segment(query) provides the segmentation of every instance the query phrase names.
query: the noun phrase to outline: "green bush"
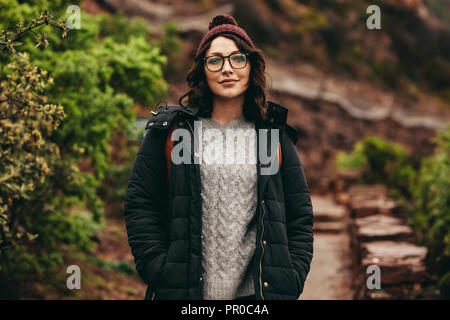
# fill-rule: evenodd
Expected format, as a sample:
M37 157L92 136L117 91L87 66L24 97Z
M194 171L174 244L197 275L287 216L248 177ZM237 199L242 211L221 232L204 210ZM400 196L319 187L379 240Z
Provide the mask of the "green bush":
M434 156L424 159L417 179L412 186L414 203L414 212L410 221L419 236L419 240L422 244L427 246L429 250L428 260L434 272L440 276L439 284L442 293L450 298L450 125L447 131L441 132L439 138L435 140L438 147Z
M1 233L0 252L0 297L19 297L28 280L51 280L62 261L64 252L83 251L90 252L94 244L92 237L103 225L104 215L101 188L106 173L111 173L110 141L120 129L125 132L134 121L135 116L130 107L134 101L152 105L166 97L167 85L161 72L167 58L160 54L159 43L148 41L149 28L138 28L143 23L134 21L127 25L123 18L101 16L92 17L82 13L81 29L68 30L65 42L44 23L36 31L37 39L28 33L20 36L20 43L13 47L18 57L10 65L11 55L1 55L0 64L4 64L0 78L2 89L0 94L1 110L15 110L16 116L12 117L10 113L2 113L0 120L0 228ZM0 12L0 30L15 30L16 24L29 25L35 13L46 7L55 17L66 17L65 8L80 1L29 1L25 4L20 1L10 0ZM124 171L117 177L119 185L127 185ZM13 35L13 31L1 32L2 42ZM81 173L80 163L89 164Z
M144 19L136 17L130 20L126 17L120 14L115 14L110 16L102 14L94 16L87 16L87 19L91 20L93 25L100 27L99 37L108 37L112 38L115 42L120 43L127 43L129 39L129 35L132 35L136 37L148 38L153 32L149 27L147 22Z
M420 243L428 248L427 264L431 267L432 272L439 277L438 285L445 296L450 297L450 175L450 125L446 132L441 132L439 138L435 140L438 147L435 155L424 159L420 159L413 155L407 154L402 147L385 141L377 137L368 137L355 144L353 152L349 154L338 153L336 163L338 168L357 168L363 171L361 182L367 184L379 183L387 185L391 196L397 199L404 205L407 212L408 223L413 227Z
M420 160L416 156L408 154L400 145L386 141L379 137L374 136L367 137L355 144L353 152L347 155L341 152L338 153L336 163L338 168L355 168L362 169L362 183L371 184L382 183L387 185L392 195L401 198L410 199L411 195L410 186L417 173L420 164Z
M48 12L44 11L25 28L19 25L15 30L0 30L0 48L5 53L4 60L12 59L6 68L2 67L0 87L0 204L0 297L9 297L18 295L24 282L37 274L49 276L53 267L63 260L57 243L68 239L76 249L86 249L90 244L90 229L95 228L98 221L92 221L94 217L66 213L72 202L80 203L82 198L70 199L70 192L63 193L59 185L77 190L82 182L83 175L78 173L74 158L62 158L60 146L51 141L51 137L67 117L61 105L48 103L48 97L42 94L53 82L47 71L38 68L31 63L28 54L15 51L22 44L18 41L23 34L39 29L40 25L49 24L60 29L65 36L65 23L53 21ZM37 45L46 46L46 34L41 34L36 41Z
M125 261L108 261L101 258L84 255L79 254L75 254L75 257L80 259L94 264L106 270L113 271L117 271L125 275L130 276L134 276L138 277L138 275L134 266L134 265L129 262Z
M168 61L164 68L164 73L169 80L174 77L182 71L186 70L186 60L179 56L180 52L181 52L182 42L178 36L177 37L178 28L175 22L171 21L165 24L163 34L160 45L162 54L163 54L167 57Z
M118 202L123 203L125 196L129 176L137 154L140 142L134 142L127 139L126 144L122 150L123 151L121 156L124 161L122 164L112 164L106 169L104 181L99 187L99 194L105 202Z
M344 152L338 152L336 158L336 169L344 168L357 169L361 169L367 164L367 160L363 152L363 142L359 141L354 145L353 152L349 154L345 154Z

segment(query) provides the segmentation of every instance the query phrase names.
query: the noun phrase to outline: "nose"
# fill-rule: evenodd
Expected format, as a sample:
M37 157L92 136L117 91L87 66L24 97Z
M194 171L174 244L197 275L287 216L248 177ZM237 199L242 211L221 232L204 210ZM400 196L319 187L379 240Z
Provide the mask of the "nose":
M231 64L229 59L230 59L229 57L224 59L224 63L222 71L228 71L228 72L232 71L233 67L232 69Z

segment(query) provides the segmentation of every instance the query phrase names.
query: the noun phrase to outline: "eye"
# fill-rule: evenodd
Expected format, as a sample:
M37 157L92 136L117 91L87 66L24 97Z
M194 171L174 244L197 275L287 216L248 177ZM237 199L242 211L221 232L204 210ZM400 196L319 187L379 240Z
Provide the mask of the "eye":
M212 57L214 58L209 58L207 61L207 63L212 64L220 64L221 62L221 58L217 57Z
M233 56L232 59L237 62L242 62L246 60L246 56L243 54L237 54Z

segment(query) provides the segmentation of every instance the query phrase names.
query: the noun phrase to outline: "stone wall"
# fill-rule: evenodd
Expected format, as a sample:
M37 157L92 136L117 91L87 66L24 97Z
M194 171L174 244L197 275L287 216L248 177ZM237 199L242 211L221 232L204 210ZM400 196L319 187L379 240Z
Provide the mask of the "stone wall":
M383 185L358 185L354 184L358 173L345 172L337 175L335 183L335 200L349 208L349 219L348 230L350 234L350 243L353 261L355 299L416 299L422 296L424 284L430 279L425 263L427 248L417 245L413 230L408 226L400 205L395 201L387 196L387 188ZM372 279L373 271L367 271L370 265L378 266L380 271L380 289L374 288L369 290L367 282L375 283Z

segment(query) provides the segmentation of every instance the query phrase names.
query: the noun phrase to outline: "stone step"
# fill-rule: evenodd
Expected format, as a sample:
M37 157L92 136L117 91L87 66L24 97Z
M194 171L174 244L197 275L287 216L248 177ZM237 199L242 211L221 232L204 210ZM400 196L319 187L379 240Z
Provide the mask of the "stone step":
M405 283L423 283L428 277L426 267L424 262L427 254L427 248L406 242L382 241L361 243L361 265L364 271L370 265L379 265L381 273L381 284L390 285Z
M407 224L399 203L388 197L386 185L358 185L349 187L348 192L343 192L339 197L339 202L344 202L349 209L350 220L349 224L350 238L350 246L355 259L355 299L414 299L420 295L423 290L423 286L430 276L427 271L425 261L427 253L427 248L415 245L416 238L414 232ZM369 276L366 269L373 264L380 268L380 275L381 289L370 289L366 282Z
M346 207L342 205L336 203L332 198L314 195L312 195L311 199L313 207L314 217L314 221L323 222L334 222L343 221L348 218L348 211Z
M379 214L386 214L384 215L393 214L397 214L400 212L400 208L399 204L395 201L391 199L386 198L370 199L365 199L359 198L350 200L350 204L351 208L350 212L351 216L355 218L359 218Z
M342 232L347 231L347 226L349 225L345 222L337 221L339 222L331 221L326 221L324 222L314 222L313 225L313 231L315 232L328 233L338 233Z
M352 185L348 190L348 191L350 198L363 197L366 199L375 199L381 197L386 197L387 195L387 187L384 185L379 184L376 184L372 185Z
M380 289L368 290L367 288L365 293L367 298L373 300L391 300L404 299L408 300L417 299L423 292L423 286L419 283L401 283L403 284L392 286L385 286Z
M364 186L357 185L349 188L347 203L350 210L350 216L353 218L360 218L372 215L383 214L401 215L401 209L400 204L387 196L387 188L383 185L362 185Z
M415 236L413 230L408 225L404 224L403 220L395 217L381 214L377 214L371 216L355 219L350 223L350 227L352 239L353 240L359 243L364 242L386 240L398 241L413 242L415 241Z
M333 180L333 185L334 193L339 193L349 189L352 185L356 183L360 178L362 174L362 170L360 169L338 169L340 170L336 171L335 176Z

